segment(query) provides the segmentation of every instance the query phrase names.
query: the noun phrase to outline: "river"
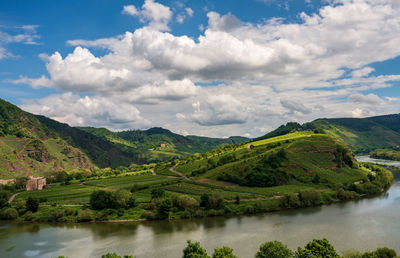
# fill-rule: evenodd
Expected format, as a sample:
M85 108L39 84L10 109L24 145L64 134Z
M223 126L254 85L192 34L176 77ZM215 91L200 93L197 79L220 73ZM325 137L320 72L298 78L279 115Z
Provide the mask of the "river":
M400 222L398 217L400 213L400 178L395 174L396 179L394 185L384 195L374 198L335 204L313 208L257 215L226 218L222 217L173 221L159 221L135 223L102 223L55 225L43 223L0 224L0 257L55 257L62 255L72 258L77 257L99 257L108 252L116 252L121 255L128 254L140 257L181 257L187 239L200 241L210 255L215 247L226 245L234 248L234 253L240 257L253 257L259 246L265 241L278 240L286 244L293 250L299 246L303 246L314 238L328 238L338 251L350 249L357 249L362 251L371 250L384 246L390 247L400 253ZM357 158L364 161L372 161L366 156ZM389 162L394 165L400 166L400 162ZM374 159L374 162L388 162Z

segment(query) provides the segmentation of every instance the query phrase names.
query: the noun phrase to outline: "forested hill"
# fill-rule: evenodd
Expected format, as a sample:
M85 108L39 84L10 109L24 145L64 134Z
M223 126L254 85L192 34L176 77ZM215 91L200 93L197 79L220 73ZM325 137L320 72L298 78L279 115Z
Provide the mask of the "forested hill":
M115 133L103 128L76 128L43 116L31 114L6 101L0 99L0 178L12 178L16 176L33 175L41 175L48 171L83 169L125 166L129 166L133 163L139 164L169 160L192 153L208 151L223 144L240 143L249 140L243 137L233 137L225 139L178 135L162 128L153 128L143 131L138 130L126 131Z
M166 129L158 127L151 128L147 130L130 130L118 132L113 132L104 128L84 127L78 127L82 130L107 140L113 143L120 148L124 146L129 146L144 152L147 160L150 161L159 161L188 154L200 153L208 151L222 145L247 142L250 140L244 137L234 136L227 138L214 138L195 136L183 136L172 132Z
M6 178L29 175L39 175L52 170L70 170L82 168L103 167L125 165L129 165L133 160L132 156L128 153L122 151L115 147L109 142L85 132L42 116L36 116L22 110L16 106L10 103L0 99L0 176Z
M310 130L324 131L329 134L341 140L351 148L351 150L357 153L368 153L369 151L381 148L392 148L400 146L400 114L394 114L392 115L388 115L363 118L336 118L330 119L324 118L315 120L301 125L297 123L290 123L281 126L275 130L261 137L257 138L257 140L265 139L286 134L293 131Z

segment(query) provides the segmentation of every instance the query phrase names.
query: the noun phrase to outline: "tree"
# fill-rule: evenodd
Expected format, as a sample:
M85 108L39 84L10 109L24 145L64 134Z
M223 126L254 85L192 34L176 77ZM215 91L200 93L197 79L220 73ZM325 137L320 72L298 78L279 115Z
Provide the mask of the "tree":
M102 190L98 190L100 191L94 191L91 195L90 199L90 203L91 207L95 210L100 210L108 208L116 208L117 205L115 197L111 192Z
M88 209L84 209L86 210L80 210L78 211L77 220L79 222L88 222L92 220L92 212Z
M259 250L254 257L259 258L285 258L290 257L294 254L293 253L287 246L278 241L272 241L264 243L260 246Z
M379 248L373 253L375 253L377 257L382 258L392 258L397 257L397 255L395 251L395 250L385 247L381 248Z
M303 249L299 247L295 255L296 258L317 258L321 257L326 258L338 258L339 256L334 248L329 242L328 240L324 238L325 239L313 239L313 241L309 242Z
M233 249L226 246L224 246L220 248L215 248L213 253L212 258L238 258L237 256L233 254Z
M200 200L200 206L203 207L207 207L209 202L209 194L205 193L201 195Z
M113 193L118 208L125 208L125 209L134 207L136 203L134 198L133 197L132 193L124 189L121 189Z
M208 256L206 250L202 247L201 246L199 242L193 242L189 240L187 242L188 246L183 249L183 254L182 258L208 258Z
M37 212L35 211L37 211L39 207L39 203L37 199L32 199L34 198L29 197L26 202L26 207L27 211Z
M164 190L159 188L154 188L156 189L152 189L151 194L152 199L160 198L164 197L165 193L165 191Z
M16 209L12 208L6 208L2 210L0 216L2 219L9 220L13 220L17 218L18 217L18 213Z
M171 199L165 199L161 201L161 202L157 208L157 217L161 219L165 219L169 217L169 213L173 206L173 203Z
M10 192L5 190L1 190L0 193L0 209L4 207L8 207L9 205L8 201L10 197Z
M17 189L24 189L26 186L26 184L29 178L25 177L18 177L20 178L16 178L15 183L16 190Z

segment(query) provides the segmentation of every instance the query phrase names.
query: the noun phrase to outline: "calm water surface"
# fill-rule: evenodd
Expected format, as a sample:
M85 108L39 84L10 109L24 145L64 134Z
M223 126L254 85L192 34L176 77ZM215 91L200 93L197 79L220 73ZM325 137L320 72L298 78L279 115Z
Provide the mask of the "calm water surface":
M396 181L389 191L381 196L376 198L293 211L250 216L227 218L213 218L173 221L167 222L115 223L60 225L39 224L0 224L0 257L55 257L59 255L64 255L70 257L99 257L106 252L116 252L120 254L130 254L140 257L181 257L187 239L200 241L210 254L215 247L226 245L232 247L239 257L252 257L261 243L272 240L278 240L283 242L293 249L302 246L313 238L328 238L339 251L353 248L361 250L371 250L383 246L387 246L400 252L400 184L400 178L396 174ZM371 160L367 157L358 157L359 160L381 162L381 160ZM394 165L400 166L400 162L390 162Z

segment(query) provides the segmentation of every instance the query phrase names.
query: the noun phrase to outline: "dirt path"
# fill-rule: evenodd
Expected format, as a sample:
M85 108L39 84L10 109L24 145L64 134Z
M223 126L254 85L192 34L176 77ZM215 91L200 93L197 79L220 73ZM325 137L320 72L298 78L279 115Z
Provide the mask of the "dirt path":
M193 181L193 180L184 175L180 172L176 171L175 168L177 166L174 166L169 169L169 170L174 173L188 181Z
M11 205L12 202L19 193L17 193L12 196L11 197L8 201L8 203L10 203Z

